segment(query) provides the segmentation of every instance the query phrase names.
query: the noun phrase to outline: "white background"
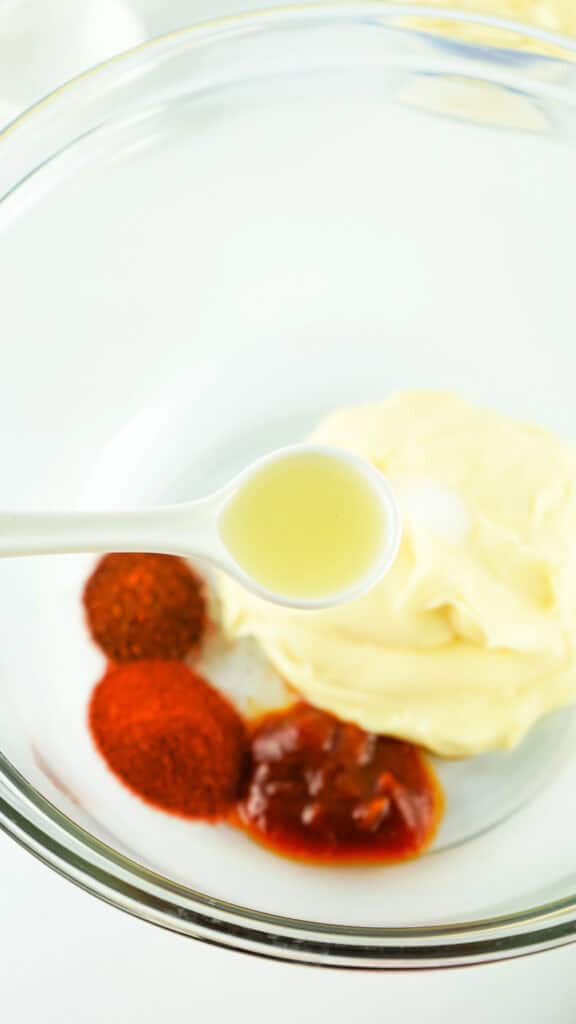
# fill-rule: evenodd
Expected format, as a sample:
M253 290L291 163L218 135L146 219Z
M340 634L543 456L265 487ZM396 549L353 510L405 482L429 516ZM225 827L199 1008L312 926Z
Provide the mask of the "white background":
M576 945L502 964L447 971L375 973L319 970L260 960L201 945L143 924L79 891L0 835L0 1018L14 1024L37 1022L140 1022L221 1021L231 1018L255 1022L333 1021L337 1024L364 1016L370 1021L496 1021L549 1021L553 1024L573 1024L576 1020ZM0 0L0 122L73 73L147 37L202 17L257 5L239 0L142 0L127 5L115 0Z
M233 1020L254 1024L338 1024L365 1019L372 1024L467 1022L573 1024L576 1019L576 949L572 946L507 963L446 971L376 973L323 970L266 961L209 947L143 924L97 901L45 868L8 839L0 836L0 1013L7 1024L93 1024L177 1024L190 1021L200 1024Z

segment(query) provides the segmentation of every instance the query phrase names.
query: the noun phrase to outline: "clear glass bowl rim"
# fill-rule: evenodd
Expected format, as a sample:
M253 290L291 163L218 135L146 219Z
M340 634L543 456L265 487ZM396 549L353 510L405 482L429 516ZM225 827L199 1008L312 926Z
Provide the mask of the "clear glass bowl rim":
M524 955L576 940L576 895L511 914L452 925L381 928L325 924L264 913L206 896L146 869L82 829L41 795L0 752L0 828L45 864L80 887L121 910L159 926L217 945L267 957L323 966L362 968L432 968L478 963ZM223 38L269 30L280 31L287 22L304 26L328 19L350 21L378 17L380 25L395 26L401 20L404 33L421 32L426 24L441 38L440 24L480 26L502 32L502 47L481 45L482 52L505 54L510 33L540 45L552 46L571 63L576 61L576 42L562 35L533 28L516 21L437 7L373 2L366 4L322 4L269 9L205 22L153 39L90 70L62 86L14 120L0 134L5 156L17 155L20 137L32 134L41 117L65 114L76 102L86 81L98 85L99 76L106 75L108 88L130 67L142 68L173 48L206 47ZM0 203L38 169L34 167L20 173L0 197ZM417 17L421 25L416 29L407 26L407 19ZM576 105L576 94L565 91L563 99ZM477 45L468 42L460 44L473 55ZM554 63L556 57L537 58Z

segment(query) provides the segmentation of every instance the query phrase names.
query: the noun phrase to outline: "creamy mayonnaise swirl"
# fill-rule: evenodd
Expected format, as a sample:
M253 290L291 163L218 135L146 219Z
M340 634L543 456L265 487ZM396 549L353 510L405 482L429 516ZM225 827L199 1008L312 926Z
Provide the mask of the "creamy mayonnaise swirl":
M313 434L313 441L342 446L369 460L385 474L397 492L404 515L404 540L398 560L389 574L371 592L351 604L320 612L294 611L265 602L224 577L220 582L223 627L230 637L253 636L277 671L310 702L369 730L411 739L442 755L460 756L516 744L540 715L576 699L576 451L550 433L473 405L449 393L405 392L379 403L338 410L326 418Z

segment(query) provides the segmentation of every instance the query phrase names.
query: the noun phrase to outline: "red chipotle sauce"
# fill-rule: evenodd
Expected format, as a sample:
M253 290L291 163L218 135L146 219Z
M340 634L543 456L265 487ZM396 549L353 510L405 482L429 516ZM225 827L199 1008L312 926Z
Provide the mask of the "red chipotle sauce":
M333 716L302 703L288 709L268 714L254 726L251 741L251 765L237 813L239 823L253 838L277 852L298 859L320 863L384 863L398 861L417 855L432 841L444 806L440 787L421 749L407 742L365 732L357 726L341 722Z

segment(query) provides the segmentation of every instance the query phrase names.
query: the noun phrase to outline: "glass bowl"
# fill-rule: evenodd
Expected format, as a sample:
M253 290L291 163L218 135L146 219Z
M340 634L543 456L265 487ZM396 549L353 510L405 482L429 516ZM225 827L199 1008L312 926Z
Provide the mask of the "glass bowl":
M372 4L279 10L219 21L156 40L80 77L16 121L0 138L0 208L3 351L0 414L3 460L0 499L2 507L165 502L206 492L259 453L302 437L324 411L344 402L378 399L402 387L444 387L576 438L574 403L576 295L576 44L510 23L412 7ZM131 797L98 762L84 724L87 698L104 665L86 637L79 597L91 557L4 561L0 567L3 627L0 654L0 824L52 868L110 903L153 923L224 946L294 961L360 967L431 967L484 961L527 953L572 940L576 934L576 830L569 812L576 773L573 712L551 714L512 752L437 764L449 805L438 839L427 856L395 867L319 869L275 857L224 826L195 825L158 813ZM265 665L213 669L241 702L248 686L272 685Z

